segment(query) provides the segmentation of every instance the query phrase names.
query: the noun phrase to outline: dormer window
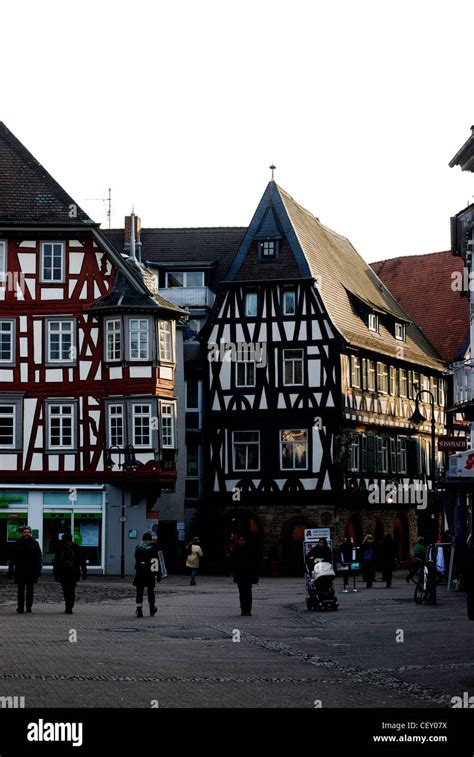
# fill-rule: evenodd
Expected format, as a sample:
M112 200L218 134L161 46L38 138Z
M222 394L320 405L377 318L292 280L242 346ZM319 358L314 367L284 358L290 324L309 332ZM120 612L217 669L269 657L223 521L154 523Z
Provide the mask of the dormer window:
M404 324L400 323L396 322L398 323L395 323L395 338L400 341L405 341L406 337L406 327Z
M370 331L377 332L379 331L379 319L378 315L374 314L370 313L372 314L368 314L368 328Z
M260 260L273 260L277 257L278 251L278 240L265 240L258 243L258 248L259 256Z

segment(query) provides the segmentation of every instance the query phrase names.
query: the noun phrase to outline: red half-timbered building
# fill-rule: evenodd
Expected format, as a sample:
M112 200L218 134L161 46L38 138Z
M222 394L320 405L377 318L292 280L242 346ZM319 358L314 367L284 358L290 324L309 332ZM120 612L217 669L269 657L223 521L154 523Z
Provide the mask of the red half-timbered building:
M95 224L4 125L0 123L0 564L5 565L19 526L27 522L34 529L42 547L46 566L50 563L58 536L69 529L86 551L90 567L116 573L124 562L127 572L133 568L134 541L147 524L147 513L154 512L162 490L171 491L176 481L176 402L174 383L176 362L175 325L184 312L158 294L155 277L135 258L133 240L128 255L119 254Z

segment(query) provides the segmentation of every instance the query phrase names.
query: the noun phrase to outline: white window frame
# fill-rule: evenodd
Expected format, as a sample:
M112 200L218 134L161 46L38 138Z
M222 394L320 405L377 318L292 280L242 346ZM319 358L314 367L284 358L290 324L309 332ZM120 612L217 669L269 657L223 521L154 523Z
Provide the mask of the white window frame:
M352 472L356 472L360 471L361 459L361 434L353 434L352 437L350 447L350 451L349 470Z
M10 338L10 357L7 359L3 359L0 352L0 365L11 366L15 365L16 361L16 324L15 319L5 318L0 318L0 349L1 351L1 343L4 334L9 334ZM9 324L10 327L8 331L3 331L3 324Z
M389 472L389 441L388 437L382 436L376 436L376 469L377 473L381 473L385 474Z
M378 332L379 330L379 318L377 314L369 313L368 316L368 329L373 332Z
M282 294L283 298L283 315L290 316L295 316L296 314L297 303L296 300L296 289L284 289ZM287 303L286 299L287 295L293 295L294 304L294 308L291 313L287 308Z
M376 391L376 368L374 360L367 360L367 391Z
M260 431L254 430L241 430L232 432L232 461L233 471L238 472L251 472L260 470ZM246 466L241 468L237 468L236 453L236 447L239 445L246 445ZM257 467L253 468L249 468L249 461L248 448L250 445L257 446ZM235 441L235 434L257 434L257 440L245 441Z
M408 446L406 437L397 437L397 472L400 474L407 474L408 470L408 461L407 452Z
M47 407L47 452L72 452L76 450L76 412L77 408L75 403L71 402L48 402ZM51 440L52 434L51 412L53 408L57 408L61 408L61 412L54 418L59 418L60 438L61 443L57 445L53 445ZM64 435L64 420L71 418L71 445L66 445L63 443ZM67 407L71 409L71 413L63 414L62 410Z
M18 445L17 444L17 407L16 403L12 403L6 402L0 400L0 414L0 418L4 418L11 419L13 423L12 428L12 444L0 444L0 450L16 450ZM5 413L1 411L2 407L7 407L13 409L13 413Z
M439 378L438 381L438 397L439 405L443 407L445 404L445 383L443 378Z
M384 394L388 394L389 385L389 381L388 368L386 364L377 361L377 388L378 392Z
M149 449L153 446L152 423L153 412L152 403L148 401L133 401L131 409L131 416L132 420L131 424L132 446L136 449ZM140 419L148 419L148 442L139 444L137 441L137 436L136 421ZM145 427L142 420L141 435L144 436L143 430ZM147 408L147 412L143 412L143 408Z
M260 259L264 260L273 259L277 258L278 248L278 244L277 240L261 240L258 244L258 250ZM271 252L268 251L271 250Z
M389 393L392 397L397 395L397 369L393 366L389 366Z
M7 244L6 240L0 240L0 286L4 285L7 280Z
M122 319L120 318L113 318L105 320L105 358L107 363L117 362L121 362L123 358ZM112 336L112 356L109 348L109 336ZM117 348L117 342L118 344L118 357L116 356Z
M41 253L40 257L41 263L41 269L40 282L47 284L60 284L65 282L65 243L60 241L45 241L41 242ZM59 246L61 250L61 257L60 278L48 278L45 274L45 247L48 246L53 247ZM51 274L53 275L55 269L51 266ZM51 252L53 263L53 249Z
M165 279L165 284L166 288L205 288L205 276L204 271L197 270L195 271L172 271L166 272ZM169 284L169 276L176 276L176 274L180 274L183 278L183 282L182 287L177 287ZM194 284L190 285L189 286L187 282L188 274L201 274L201 279L202 283L198 285Z
M399 396L402 398L407 398L408 390L408 378L407 369L403 368L399 368Z
M129 356L129 362L146 362L150 360L150 320L147 318L129 318L128 323L128 334ZM138 356L132 355L132 334L136 333L138 334ZM141 335L143 331L146 331L146 355L142 355L142 350ZM135 322L139 324L137 329L133 329L131 325ZM142 329L142 324L146 324L146 330Z
M279 438L280 464L280 470L283 471L297 470L299 471L308 470L309 459L308 461L309 453L309 437L308 430L304 428L288 428L284 429L280 429ZM295 467L295 458L296 460L294 449L292 451L292 466L283 466L283 446L286 445L296 446L298 444L302 444L304 443L306 447L306 465ZM306 439L304 442L296 440L283 440L282 435L286 432L292 432L290 431L303 432L306 434Z
M406 328L405 324L404 324L397 322L395 324L395 339L399 340L400 341L405 341L406 339Z
M257 317L258 311L258 292L245 292L245 317ZM251 302L255 302L255 312L248 312L252 309L249 306Z
M160 362L165 362L172 363L174 355L173 346L173 327L171 321L161 320L158 323L159 358Z
M171 402L160 402L161 426L161 447L164 449L176 449L176 442L175 403ZM168 427L167 431L171 432L165 434L165 420Z
M288 348L283 350L283 386L301 386L304 384L305 364L305 356L303 348ZM296 366L297 363L301 363L301 382L296 382L295 378ZM292 380L288 382L286 380L286 367L288 363L291 367L290 371ZM287 352L299 352L301 357L286 357Z
M361 388L361 379L362 375L361 373L362 367L361 362L361 358L353 355L350 356L351 366L351 386L355 388Z
M76 325L75 320L62 318L48 318L46 322L46 363L49 365L72 365L76 363ZM51 338L54 333L59 335L59 358L51 358ZM63 335L70 335L69 357L63 357ZM59 329L54 332L50 331L53 324L59 324ZM63 326L67 326L71 329L63 329Z
M117 447L122 450L126 445L126 409L123 403L107 403L107 415L108 437L108 447ZM112 429L112 419L121 417L122 427L122 444L113 441L113 437L114 433ZM112 408L120 408L120 414L112 414Z

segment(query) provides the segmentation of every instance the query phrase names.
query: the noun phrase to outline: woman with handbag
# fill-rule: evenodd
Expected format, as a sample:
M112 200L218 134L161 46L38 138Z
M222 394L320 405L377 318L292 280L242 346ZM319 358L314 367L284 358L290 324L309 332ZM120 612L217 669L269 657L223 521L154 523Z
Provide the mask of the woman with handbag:
M242 616L251 616L252 602L252 585L258 583L258 559L254 548L244 536L240 536L231 556L232 563L233 581L238 584L241 613Z

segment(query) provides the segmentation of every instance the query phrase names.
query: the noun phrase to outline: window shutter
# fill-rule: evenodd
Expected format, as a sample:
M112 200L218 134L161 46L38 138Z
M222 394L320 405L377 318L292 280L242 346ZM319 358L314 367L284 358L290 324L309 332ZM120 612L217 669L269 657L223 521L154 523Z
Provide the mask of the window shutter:
M364 434L361 437L361 472L367 472L367 438Z
M408 474L413 477L416 477L420 475L420 465L419 442L417 439L409 439L407 446L407 452Z
M367 436L367 473L375 473L376 469L376 436Z
M390 438L390 448L391 472L394 476L397 472L397 456L396 441L394 438Z

